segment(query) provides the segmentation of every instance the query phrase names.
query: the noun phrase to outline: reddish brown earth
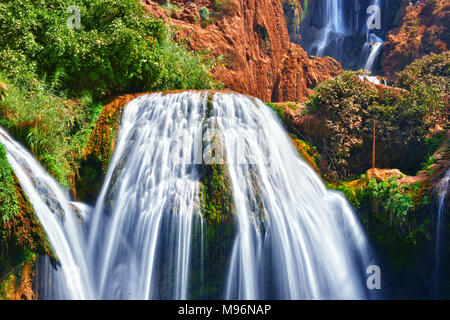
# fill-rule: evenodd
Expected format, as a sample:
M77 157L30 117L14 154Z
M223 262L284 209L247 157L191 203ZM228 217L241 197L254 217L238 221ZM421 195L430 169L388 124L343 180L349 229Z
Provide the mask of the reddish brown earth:
M383 71L390 81L395 80L396 73L403 70L405 67L416 59L432 52L437 53L445 51L450 49L450 1L446 0L429 0L417 6L406 6L403 10L402 15L397 27L390 32L384 47L383 64Z
M330 57L310 59L305 51L299 46L290 42L287 28L282 7L279 0L215 0L219 3L227 3L222 7L217 7L214 0L200 0L196 1L182 0L171 0L181 9L175 10L166 10L159 6L167 1L163 0L156 1L146 0L143 2L150 13L165 20L176 27L176 39L180 42L186 43L189 48L196 51L205 50L215 57L223 57L222 62L213 69L214 77L218 80L222 81L227 89L257 97L265 101L302 101L306 99L316 85L329 77L337 74L341 69L340 64ZM204 5L211 12L209 21L201 21L199 10Z

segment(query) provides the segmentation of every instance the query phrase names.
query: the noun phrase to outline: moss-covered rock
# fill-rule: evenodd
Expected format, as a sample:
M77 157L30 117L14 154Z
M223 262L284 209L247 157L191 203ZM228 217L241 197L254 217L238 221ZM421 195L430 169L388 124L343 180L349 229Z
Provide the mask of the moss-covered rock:
M331 187L343 192L356 209L374 247L385 275L387 289L391 298L429 298L434 268L434 252L437 205L437 194L434 185L442 175L428 175L428 180L423 180L421 176L412 177L405 175L396 169L383 170L379 169L372 169L358 179L348 182L343 182L339 185L328 185ZM442 255L443 260L449 262L449 253L447 249ZM446 226L444 230L450 230Z
M320 175L320 171L318 166L317 164L320 160L320 156L316 148L310 144L300 139L298 139L296 135L292 134L291 135L291 140L302 158L313 168L316 173Z
M226 163L226 158L223 143L223 139L218 131L216 122L211 116L213 105L212 101L213 93L209 91L206 108L206 118L203 130L203 163L197 166L200 177L199 198L199 215L193 228L192 268L196 272L191 272L190 284L192 293L190 299L219 299L223 294L227 271L226 267L229 259L236 232L236 220L231 181Z
M76 188L76 198L83 201L91 204L95 203L97 197L114 151L115 145L118 135L122 110L128 103L142 94L127 94L113 99L102 108L102 111L88 139L88 143L83 151L83 159L80 164L80 168L77 175L75 184Z

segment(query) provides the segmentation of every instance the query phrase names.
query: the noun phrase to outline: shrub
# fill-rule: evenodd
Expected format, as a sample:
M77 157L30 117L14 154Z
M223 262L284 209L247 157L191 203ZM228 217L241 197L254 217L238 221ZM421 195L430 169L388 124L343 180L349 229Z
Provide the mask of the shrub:
M442 115L444 107L441 94L438 89L419 85L413 87L410 92L397 89L383 88L360 81L356 72L344 71L337 77L324 82L316 89L315 93L307 104L308 110L323 122L325 135L313 137L313 142L319 149L321 153L336 170L340 179L345 178L351 175L358 175L370 168L371 164L373 134L374 122L376 126L377 154L377 166L387 168L395 167L409 174L416 173L426 154L425 138L432 128L443 119Z
M433 53L416 60L408 66L401 72L397 76L397 86L410 90L413 87L418 85L432 87L439 89L441 93L446 94L450 91L450 51L447 51L440 54L435 54Z
M0 143L0 226L2 226L11 219L14 215L18 213L18 204L17 197L15 192L14 183L13 173L11 168L7 160L6 156L6 152L4 146ZM0 235L3 240L4 238L3 229L0 227Z
M69 187L69 181L77 169L76 160L80 155L89 130L90 119L95 119L94 114L92 100L84 98L78 103L59 97L52 93L51 89L41 82L35 81L31 88L14 84L9 84L8 96L0 104L0 125L6 129L22 143L28 146L37 159L43 164L46 169L64 185Z
M199 13L202 21L207 21L209 19L210 13L208 8L204 6L199 9Z
M202 55L188 52L185 48L172 43L170 30L164 23L147 14L139 0L82 0L77 2L81 15L81 29L70 29L66 26L69 15L66 8L71 4L64 0L33 1L29 0L13 0L0 4L0 69L11 79L18 79L25 83L36 77L51 83L58 74L62 90L68 90L70 94L79 95L86 90L90 90L95 98L110 94L166 89L166 81L178 84L173 89L185 89L184 85L188 85L192 88L214 88L216 84L208 73L208 67ZM194 71L198 76L188 82L177 80L188 76ZM173 61L187 63L184 65L175 65Z

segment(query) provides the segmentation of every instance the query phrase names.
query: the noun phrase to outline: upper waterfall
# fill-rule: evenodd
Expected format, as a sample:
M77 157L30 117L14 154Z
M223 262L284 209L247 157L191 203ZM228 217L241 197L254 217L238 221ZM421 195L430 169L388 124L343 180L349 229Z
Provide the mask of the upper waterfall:
M288 25L291 40L299 44L307 50L309 54L317 56L331 56L340 62L344 68L356 70L364 68L372 72L377 72L379 68L377 61L381 53L385 38L395 19L395 15L392 11L396 8L398 1L387 2L382 0L355 0L351 1L331 0L317 0L304 5L307 10L307 15L302 20L296 30L292 30L292 23Z
M116 147L95 207L91 212L85 213L84 227L74 218L68 197L26 151L2 130L0 141L6 147L8 158L48 235L62 266L46 270L51 273L52 289L43 298L112 299L181 299L204 298L231 299L368 299L365 277L366 268L373 263L371 250L364 233L352 208L341 194L327 190L323 182L298 154L274 112L262 102L254 98L232 93L184 92L167 94L157 93L142 96L129 103L124 110ZM229 208L218 210L216 200L208 198L205 190L216 186L231 191ZM226 219L215 216L214 222L206 216L205 208L218 215L228 215ZM205 169L209 165L224 170L211 173ZM63 217L57 217L62 209Z

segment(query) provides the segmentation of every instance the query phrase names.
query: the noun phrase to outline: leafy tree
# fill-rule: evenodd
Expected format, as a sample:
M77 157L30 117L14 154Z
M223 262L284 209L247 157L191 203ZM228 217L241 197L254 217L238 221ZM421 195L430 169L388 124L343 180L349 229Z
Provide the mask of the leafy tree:
M79 95L87 89L96 97L115 93L187 88L194 89L213 88L217 86L208 72L211 65L204 55L193 53L172 41L170 29L161 21L146 13L139 0L80 0L76 4L80 9L81 29L68 28L67 22L71 14L66 12L72 2L65 0L45 0L36 2L31 0L11 0L0 4L0 69L11 78L28 84L33 78L44 79L48 82L58 83L61 91L67 90L72 94Z
M316 89L315 93L307 104L309 112L313 114L322 121L323 131L322 135L316 135L313 139L320 152L336 168L339 178L344 178L350 175L358 175L370 168L371 164L373 133L373 124L376 123L377 159L377 166L387 168L397 167L404 172L414 174L424 159L426 151L425 138L438 121L442 121L442 115L444 107L442 96L438 89L421 85L414 86L408 91L395 88L379 87L361 81L358 77L358 72L344 71L337 77L324 82Z

